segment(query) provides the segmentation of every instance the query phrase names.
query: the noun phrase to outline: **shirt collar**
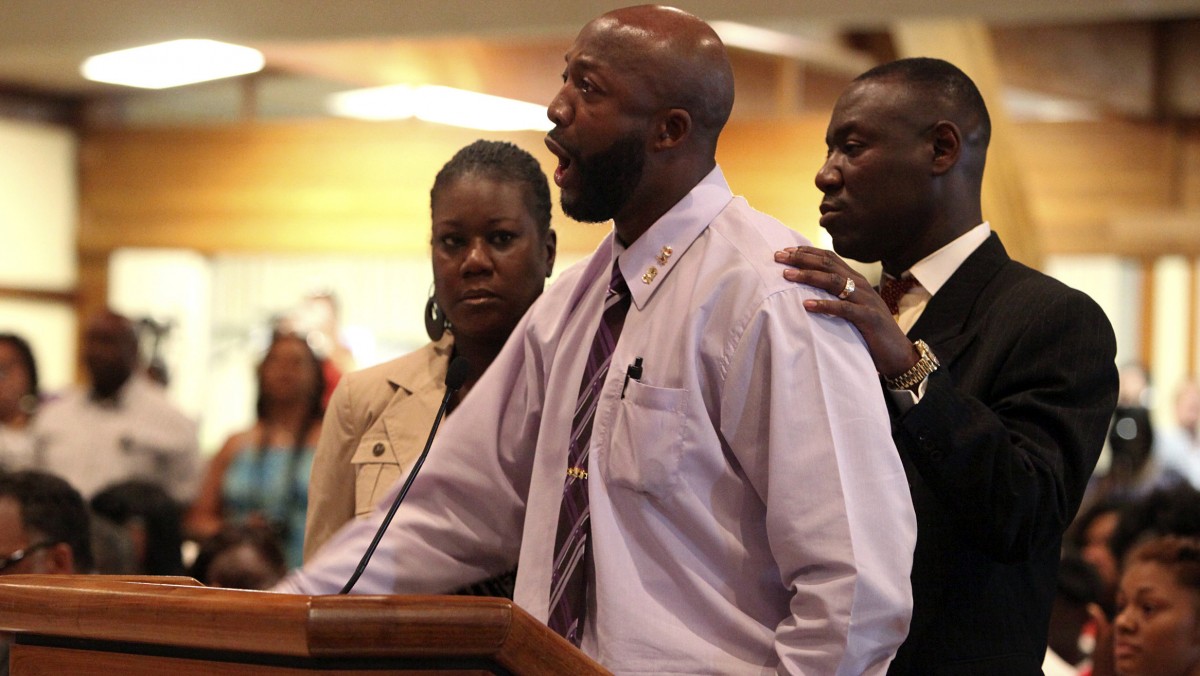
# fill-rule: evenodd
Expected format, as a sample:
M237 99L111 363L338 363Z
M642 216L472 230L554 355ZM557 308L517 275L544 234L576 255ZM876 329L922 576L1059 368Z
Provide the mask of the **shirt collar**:
M615 237L611 237L614 258L619 260L622 275L630 289L633 302L640 310L659 286L663 283L684 253L733 198L732 193L718 165L686 195L663 215L627 249Z
M910 268L910 273L931 296L938 291L961 265L990 235L990 224L986 220L919 261Z

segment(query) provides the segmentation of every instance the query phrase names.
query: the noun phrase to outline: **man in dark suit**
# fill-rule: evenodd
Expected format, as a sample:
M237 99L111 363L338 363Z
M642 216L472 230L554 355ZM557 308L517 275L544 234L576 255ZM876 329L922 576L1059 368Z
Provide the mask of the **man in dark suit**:
M913 568L914 612L910 633L889 674L1041 674L1062 534L1075 515L1099 454L1116 399L1115 339L1107 317L1089 297L1011 259L982 216L980 194L991 120L974 82L953 65L937 59L906 59L874 68L853 81L838 100L827 131L828 156L815 179L823 194L821 224L831 235L836 253L863 262L882 261L884 280L877 292L835 253L804 246L777 253L776 260L791 265L784 277L830 291L837 299L808 301L807 310L846 318L860 328L888 395L894 438L906 468L918 520L918 537Z

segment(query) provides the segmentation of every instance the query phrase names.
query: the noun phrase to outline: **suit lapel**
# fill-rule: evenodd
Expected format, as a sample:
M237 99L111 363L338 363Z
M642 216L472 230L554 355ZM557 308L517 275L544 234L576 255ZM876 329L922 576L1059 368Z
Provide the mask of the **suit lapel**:
M427 364L415 369L410 365L386 375L394 393L379 417L379 423L387 437L394 462L402 464L400 455L406 452L417 453L423 448L429 428L419 424L414 427L413 421L427 419L431 426L444 392L440 382L444 368L436 368L436 362L449 359L453 344L451 336L448 332L443 338L435 343Z
M975 313L985 288L1010 259L997 235L993 232L961 265L930 300L918 320L907 334L911 338L924 340L929 343L943 364L952 364L962 352L975 338L974 324L970 320Z
M413 426L413 421L428 418L428 424L432 426L433 418L440 404L442 394L437 388L427 386L408 393L403 388L397 391L380 417L380 422L387 436L394 456L404 451L418 452L423 448L429 428L419 425ZM394 461L401 465L401 458L395 456Z

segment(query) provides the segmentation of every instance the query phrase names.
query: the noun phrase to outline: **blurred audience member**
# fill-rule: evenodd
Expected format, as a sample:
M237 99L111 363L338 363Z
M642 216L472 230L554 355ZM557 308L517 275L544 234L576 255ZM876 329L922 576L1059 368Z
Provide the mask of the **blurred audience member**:
M0 470L12 470L30 467L34 461L34 446L29 427L39 402L38 376L35 359L28 343L21 337L11 333L0 333Z
M191 576L208 586L240 589L267 590L283 577L287 569L279 539L273 531L263 526L252 524L226 526L203 544L191 570Z
M323 411L321 403L324 389L321 363L303 338L293 334L276 334L258 370L257 420L251 429L232 435L209 465L198 497L187 515L186 526L189 535L202 542L215 534L226 524L248 522L269 526L281 539L290 564L298 566L301 562L310 475L315 447L320 434Z
M1131 549L1142 539L1155 536L1172 535L1191 537L1200 537L1200 491L1185 484L1157 489L1123 509L1117 526L1110 539L1110 547L1117 561L1123 561Z
M311 506L304 554L310 558L338 528L356 516L365 516L396 482L405 476L421 450L445 391L444 379L452 356L464 356L471 366L467 382L452 402L451 411L491 363L524 313L540 294L555 262L556 236L550 227L551 205L548 181L536 159L510 142L477 141L459 150L438 172L431 191L433 294L426 307L426 329L432 341L417 351L394 360L347 376L334 393L314 465ZM504 593L494 589L479 589L479 593Z
M1067 544L1075 555L1094 569L1101 583L1097 601L1110 614L1114 606L1119 563L1110 546L1112 535L1116 531L1122 512L1131 506L1130 500L1120 496L1110 495L1089 506L1078 516L1068 532Z
M340 313L336 296L330 291L321 291L309 295L305 300L302 311L309 329L305 334L315 351L323 360L323 373L325 377L325 388L322 400L323 405L327 405L337 384L343 375L354 371L356 367L354 355L343 339L340 326Z
M1180 385L1175 397L1175 416L1176 424L1160 430L1155 440L1155 452L1159 465L1164 472L1186 481L1194 487L1200 488L1200 385L1194 380L1187 380Z
M179 501L191 500L195 487L199 459L196 425L168 401L165 391L146 377L139 366L138 341L135 328L128 318L107 310L89 319L84 337L84 362L91 379L89 389L75 389L60 399L46 404L34 421L35 450L40 467L64 477L87 497L92 495L102 487L132 477L157 482Z
M71 574L92 572L94 566L91 545L90 517L80 493L60 477L34 470L24 470L10 473L0 473L0 575L19 574ZM11 635L0 635L0 675L8 675Z
M93 573L104 575L136 575L141 574L131 538L127 530L98 514L91 513L91 544L94 562Z
M1133 603L1149 608L1143 601L1130 599L1127 573L1133 561L1142 556L1136 552L1147 542L1170 538L1180 538L1194 542L1200 537L1200 492L1186 483L1157 489L1125 506L1121 511L1119 522L1110 539L1110 547L1116 560L1124 562L1121 571L1121 589L1125 594L1126 604ZM1114 625L1110 614L1097 604L1090 610L1096 630L1096 649L1093 655L1093 676L1104 676L1161 673L1142 670L1141 666L1117 668L1114 664L1114 631L1119 638L1120 629ZM1126 646L1122 651L1131 654L1145 651ZM1157 624L1144 625L1152 633ZM1117 606L1122 605L1119 592Z
M1107 492L1146 491L1157 481L1157 469L1153 459L1154 432L1148 407L1150 392L1149 378L1144 368L1138 363L1124 365L1119 372L1119 389L1118 400L1108 438L1109 465L1105 482Z
M133 573L151 575L182 575L186 571L182 561L182 507L157 484L138 480L131 480L109 486L92 497L90 504L94 515L101 517L120 528L131 544L134 566Z
M1086 667L1092 646L1081 644L1085 636L1085 628L1091 620L1088 609L1089 605L1097 602L1101 589L1101 581L1094 568L1076 555L1067 554L1060 563L1057 579L1056 594L1052 606L1046 658L1042 668L1045 676L1074 676Z
M1200 540L1188 537L1160 536L1145 540L1131 551L1124 565L1118 595L1118 613L1112 624L1114 643L1112 655L1115 673L1125 676L1200 676ZM1094 676L1108 676L1112 671L1098 658Z
M0 474L0 574L23 574L27 573L60 574L88 573L92 571L93 561L90 540L90 517L81 495L62 478L35 470Z

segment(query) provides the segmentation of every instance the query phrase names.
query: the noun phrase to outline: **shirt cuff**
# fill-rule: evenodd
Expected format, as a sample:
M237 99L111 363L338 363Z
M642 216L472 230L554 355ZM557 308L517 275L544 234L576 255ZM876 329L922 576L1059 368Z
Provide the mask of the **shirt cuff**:
M925 393L929 378L927 377L919 383L916 391L905 389L896 390L888 388L888 392L893 402L897 407L900 413L904 413L920 402Z

